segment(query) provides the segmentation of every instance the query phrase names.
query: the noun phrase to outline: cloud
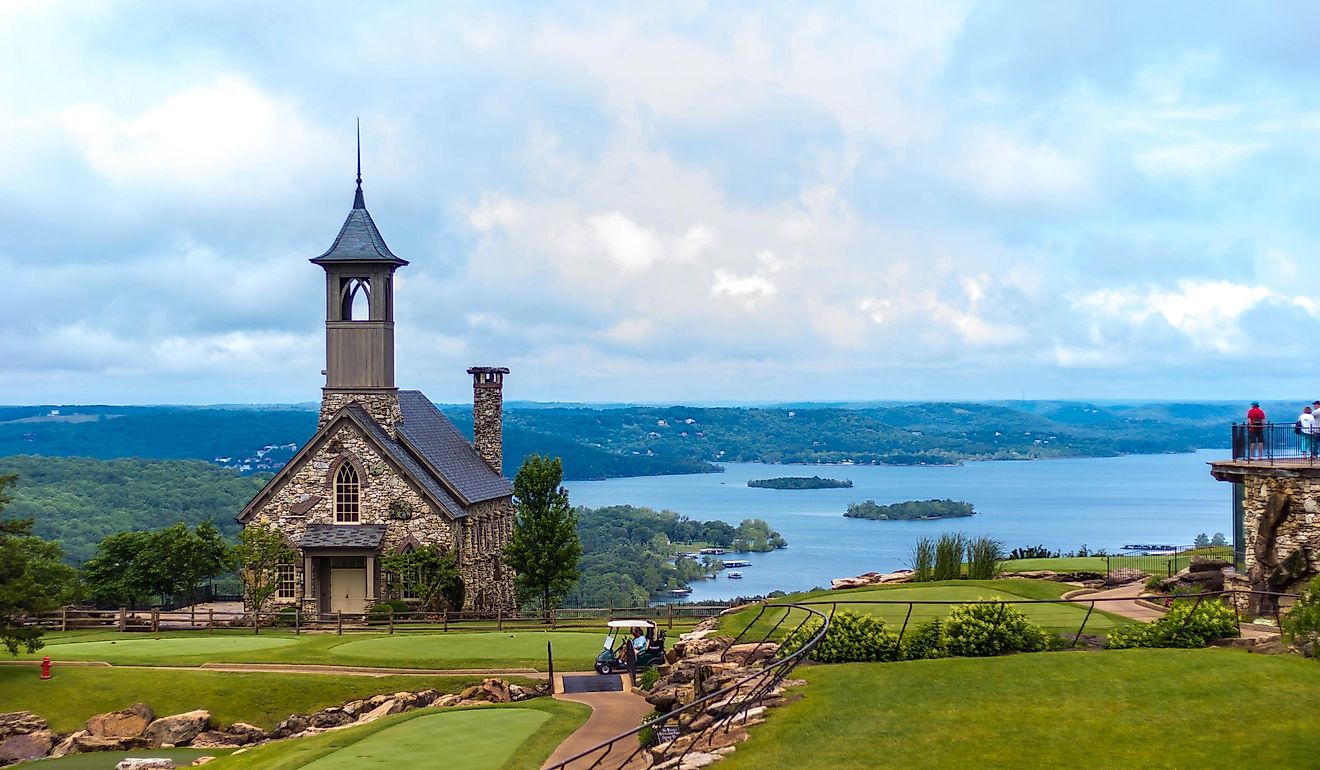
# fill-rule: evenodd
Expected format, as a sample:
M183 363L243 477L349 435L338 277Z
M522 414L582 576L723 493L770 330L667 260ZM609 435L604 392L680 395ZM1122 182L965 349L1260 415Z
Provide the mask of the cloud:
M1134 162L1143 173L1153 177L1171 176L1176 177L1204 178L1231 171L1244 161L1265 149L1267 145L1262 142L1238 142L1202 140L1184 143L1163 145L1142 150L1135 155Z

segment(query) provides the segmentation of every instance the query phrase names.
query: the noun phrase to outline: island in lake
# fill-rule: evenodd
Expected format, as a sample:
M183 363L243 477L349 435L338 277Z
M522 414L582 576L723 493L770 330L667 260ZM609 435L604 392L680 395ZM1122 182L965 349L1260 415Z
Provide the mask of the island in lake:
M843 516L876 520L918 520L968 517L975 514L972 503L947 499L933 499L922 501L909 501L887 505L877 505L872 499L859 503L850 503Z
M747 481L747 487L789 490L852 488L853 482L848 479L840 480L813 476L811 477L780 477L767 479L751 480Z

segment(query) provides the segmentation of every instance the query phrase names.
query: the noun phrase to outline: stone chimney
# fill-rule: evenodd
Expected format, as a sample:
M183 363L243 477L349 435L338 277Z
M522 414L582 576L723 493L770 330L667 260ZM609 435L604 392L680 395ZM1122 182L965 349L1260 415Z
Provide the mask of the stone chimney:
M473 376L473 419L474 447L479 456L497 473L502 474L502 378L511 370L503 367L472 367L466 371Z

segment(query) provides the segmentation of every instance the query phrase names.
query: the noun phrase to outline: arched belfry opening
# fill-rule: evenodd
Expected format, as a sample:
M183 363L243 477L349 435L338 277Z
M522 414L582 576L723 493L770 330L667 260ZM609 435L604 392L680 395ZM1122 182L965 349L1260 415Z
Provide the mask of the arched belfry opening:
M370 312L371 283L370 278L350 277L340 278L340 319L346 321L359 321L372 320Z

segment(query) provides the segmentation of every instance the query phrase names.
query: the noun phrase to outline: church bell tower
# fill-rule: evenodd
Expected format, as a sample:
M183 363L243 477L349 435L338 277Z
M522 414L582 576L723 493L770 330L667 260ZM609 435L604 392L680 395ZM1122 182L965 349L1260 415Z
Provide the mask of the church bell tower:
M351 402L357 402L380 424L392 433L399 414L397 390L395 384L393 275L395 270L409 263L390 251L365 206L362 184L359 135L357 184L352 208L333 244L327 251L310 261L324 269L326 281L326 363L320 425L324 425L339 409Z

